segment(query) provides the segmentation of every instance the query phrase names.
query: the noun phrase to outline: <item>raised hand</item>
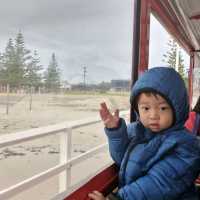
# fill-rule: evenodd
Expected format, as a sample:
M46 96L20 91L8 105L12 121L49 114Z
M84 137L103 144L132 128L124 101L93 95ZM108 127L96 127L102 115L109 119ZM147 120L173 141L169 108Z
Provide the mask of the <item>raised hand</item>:
M105 128L117 128L119 123L119 111L117 108L114 113L115 114L111 114L111 113L107 107L106 103L104 102L100 104L101 107L99 112L102 120L103 121L105 126L107 127Z

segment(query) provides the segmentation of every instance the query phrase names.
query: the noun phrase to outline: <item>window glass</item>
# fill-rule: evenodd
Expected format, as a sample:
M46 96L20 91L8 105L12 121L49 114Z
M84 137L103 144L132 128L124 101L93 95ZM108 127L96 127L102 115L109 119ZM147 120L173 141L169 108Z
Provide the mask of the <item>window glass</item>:
M120 111L129 110L129 91L131 74L132 38L132 1L110 0L60 0L56 1L44 0L24 0L16 1L10 0L4 1L0 0L1 4L0 9L0 111L0 135L26 131L24 134L31 134L27 130L31 129L37 132L39 128L64 122L68 124L70 122L98 116L101 102L105 101L112 112L118 107ZM0 190L4 189L48 168L54 166L62 161L61 149L60 145L63 141L59 134L0 149L0 175L1 179ZM72 131L72 157L77 156L96 146L106 142L106 138L103 129L103 123ZM58 176L23 193L11 199L15 200L30 199L48 199L58 192ZM82 164L72 170L72 183L77 183L83 175L88 176L111 159L108 155L96 155L90 163ZM93 167L94 163L98 163L98 167Z
M179 72L185 81L185 82L188 87L188 80L189 60L189 56L184 50L176 41L166 30L155 17L151 14L150 19L150 27L149 58L149 67L162 66L171 66Z
M93 0L77 1L69 0L51 1L45 0L39 1L27 0L21 0L20 3L9 0L2 2L0 10L0 20L1 24L0 41L1 64L0 89L1 94L0 99L0 108L1 116L4 120L0 130L1 133L9 133L24 129L35 128L68 120L75 120L97 115L100 102L105 101L112 107L118 107L121 109L129 109L128 101L131 72L132 16L132 12L131 1L122 2L118 0L104 1Z

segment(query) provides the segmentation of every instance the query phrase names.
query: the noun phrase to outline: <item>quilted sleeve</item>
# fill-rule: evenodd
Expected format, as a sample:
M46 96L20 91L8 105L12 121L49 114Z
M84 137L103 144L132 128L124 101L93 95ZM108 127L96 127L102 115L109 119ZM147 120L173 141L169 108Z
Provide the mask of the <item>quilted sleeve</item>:
M187 144L182 144L178 147L177 147L173 153L170 153L156 163L150 168L146 174L130 184L123 187L119 189L118 194L119 197L124 200L167 200L178 199L184 193L190 190L200 170L200 158L199 149L195 143L185 143Z
M127 127L125 122L124 119L120 119L120 124L119 128L111 129L109 129L105 128L105 132L108 138L109 148L109 149L112 159L117 163L115 164L120 165L125 153L129 143L129 140L127 132Z

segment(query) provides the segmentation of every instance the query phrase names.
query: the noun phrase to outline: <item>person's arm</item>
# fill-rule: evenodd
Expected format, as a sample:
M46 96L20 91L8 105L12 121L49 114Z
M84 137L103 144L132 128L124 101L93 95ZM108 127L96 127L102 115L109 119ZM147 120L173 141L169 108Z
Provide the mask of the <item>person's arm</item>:
M117 110L115 110L114 114L111 113L107 107L106 103L101 103L100 106L100 110L99 112L102 120L105 126L105 131L108 138L109 147L111 156L116 163L116 164L120 165L121 161L123 157L129 142L126 124L124 120L119 118L119 111Z
M117 196L124 200L166 200L177 199L192 185L198 174L200 169L200 163L199 150L197 146L193 143L189 144L183 144L175 150L175 152L167 156L152 166L150 170L147 173L147 174L139 178L135 181L119 189Z
M118 128L112 129L105 128L105 132L108 138L109 147L109 151L113 160L114 160L117 165L120 165L125 153L127 148L130 141L128 137L127 128L125 121L121 117L120 121L119 125L120 125Z

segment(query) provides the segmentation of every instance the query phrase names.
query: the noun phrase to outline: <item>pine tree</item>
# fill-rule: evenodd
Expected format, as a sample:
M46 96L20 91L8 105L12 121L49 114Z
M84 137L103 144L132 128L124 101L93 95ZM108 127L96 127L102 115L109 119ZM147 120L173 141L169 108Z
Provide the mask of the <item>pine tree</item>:
M60 87L60 70L59 70L55 54L53 53L51 57L51 59L47 69L45 73L44 80L45 78L45 85L49 93L50 92L54 92L58 91L58 90Z
M167 64L175 69L176 65L176 54L177 46L176 42L172 39L170 39L167 44L169 48L170 49L166 52L167 53L163 55L163 62L167 63Z
M163 55L163 59L162 61L166 63L170 66L174 68L175 70L176 68L176 61L177 51L178 45L174 39L170 39L168 42L169 49L166 53L166 54ZM184 65L184 61L181 51L179 51L178 66L178 71L183 78L185 78Z
M4 54L0 53L0 83L1 85L4 81L3 82L4 78L3 74L4 72L4 66L3 59L3 55Z
M15 63L16 67L18 70L18 78L19 84L24 84L25 82L24 76L25 74L25 69L27 68L28 62L29 64L31 57L30 52L31 51L25 48L24 38L21 32L19 32L16 37L15 40Z
M39 59L37 51L35 49L33 56L31 56L30 62L26 65L25 74L25 78L26 84L29 84L27 85L37 87L41 85L41 82L42 78L40 72L43 68L42 67L39 63L40 63L40 59Z
M2 68L1 72L2 76L2 82L6 84L10 84L10 86L16 86L18 83L18 78L19 74L15 64L15 51L14 47L13 40L10 38L5 49L5 52L2 57Z
M182 55L180 51L179 53L179 59L178 63L179 63L178 67L178 71L184 80L186 77L186 76L184 68L184 60Z
M18 88L24 84L28 84L32 86L39 86L41 83L41 77L40 70L42 70L42 66L38 64L40 63L39 58L36 51L34 51L34 55L32 57L31 52L31 51L25 48L25 45L24 38L21 32L19 32L16 37L15 40L15 44L11 38L8 41L7 45L3 54L0 54L0 83L3 84L9 84L11 88Z

